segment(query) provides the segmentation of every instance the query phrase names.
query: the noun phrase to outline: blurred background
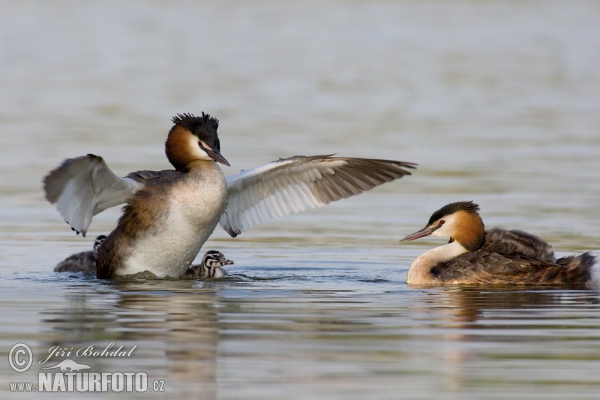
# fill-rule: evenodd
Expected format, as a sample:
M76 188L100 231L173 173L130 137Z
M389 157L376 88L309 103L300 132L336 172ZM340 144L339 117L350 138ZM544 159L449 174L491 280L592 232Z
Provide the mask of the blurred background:
M179 333L182 327L172 322L170 306L193 303L179 311L193 324L210 323L210 386L194 386L203 351L174 363L184 369L156 367L156 373L193 392L223 398L302 398L308 394L325 398L396 398L399 388L412 398L455 396L462 399L515 388L517 394L547 398L564 395L560 381L566 381L571 398L589 398L600 389L597 292L540 292L535 296L486 297L480 293L448 303L448 291L415 291L405 287L406 270L415 256L442 242L433 238L399 245L398 239L422 227L433 211L452 201L473 200L480 204L485 224L527 230L553 243L558 255L600 249L600 2L590 1L273 1L0 1L0 257L2 320L11 321L2 335L2 353L25 332L43 353L50 342L87 342L103 338L97 331L112 332L118 340L148 340L142 359L159 363L178 346L186 349L200 336L153 337L147 326L124 329L121 317L128 294L136 293L133 309L144 320L157 291L165 318L155 328ZM140 287L108 285L79 277L56 277L51 268L71 253L91 249L94 236L111 231L120 213L119 207L96 216L86 239L74 235L43 196L41 180L64 159L90 153L101 155L119 176L138 169L170 169L164 154L164 141L175 113L204 111L220 119L221 151L233 167L224 169L226 176L285 156L323 154L394 159L419 163L413 175L355 198L260 226L232 240L218 227L204 249L218 248L235 261L232 280L217 285L160 283ZM534 304L585 304L585 309L567 330L552 318L573 316L572 309L551 308L549 325L561 331L532 331L542 342L556 336L557 360L539 343L523 361L516 356L499 373L495 356L522 352L521 343L480 350L475 339L451 330L453 346L415 354L413 339L426 335L425 348L446 342L448 331L438 338L439 328L458 314L440 311L448 307L478 323L501 303L509 308L502 317L512 321L515 302L527 310ZM273 327L237 325L236 314L252 321L255 313L291 331L305 314L326 313L328 324L339 319L371 328L320 343L318 318L309 318L300 336L289 338ZM89 316L92 309L102 315L93 329L46 319L44 313ZM396 337L375 350L365 336L383 333ZM268 335L257 344L236 336L247 329ZM302 309L292 318L274 304L289 301ZM353 315L347 304L358 297L366 306ZM6 366L0 383L17 379ZM467 356L453 347L456 339L468 348ZM493 343L515 336L513 331L500 333ZM555 361L540 377L544 357ZM77 305L48 311L49 304ZM196 295L182 299L172 293L182 291ZM392 326L378 315L394 315ZM540 317L536 312L525 317L528 323ZM256 304L253 310L239 311L246 304ZM197 316L198 307L212 311ZM532 389L541 380L543 392ZM361 356L353 359L348 347ZM329 299L341 307L326 306Z

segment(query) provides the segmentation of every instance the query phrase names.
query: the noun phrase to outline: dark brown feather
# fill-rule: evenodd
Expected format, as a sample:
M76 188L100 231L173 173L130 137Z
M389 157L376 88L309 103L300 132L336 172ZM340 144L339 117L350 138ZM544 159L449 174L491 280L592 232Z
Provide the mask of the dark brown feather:
M139 174L146 177L144 188L137 191L127 204L123 208L123 214L119 219L116 227L108 236L98 252L97 271L97 278L108 279L114 276L117 268L123 263L122 255L131 253L126 249L133 246L139 235L145 234L152 229L158 229L157 222L164 219L168 210L170 192L165 188L170 188L183 176L181 172L173 170L157 171L141 171L131 174Z
M431 270L431 274L443 282L450 283L473 284L500 284L523 285L583 286L589 284L592 278L592 268L595 263L595 257L588 253L577 256L571 256L560 259L555 262L542 259L532 259L523 254L514 252L503 254L493 251L495 244L488 243L478 250L462 254L448 261L436 264Z

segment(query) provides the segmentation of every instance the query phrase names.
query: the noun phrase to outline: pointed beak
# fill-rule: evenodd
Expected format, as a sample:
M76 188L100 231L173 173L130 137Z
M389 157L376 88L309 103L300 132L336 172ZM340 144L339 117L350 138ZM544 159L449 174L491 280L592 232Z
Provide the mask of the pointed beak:
M221 163L225 165L230 166L229 162L222 156L218 150L204 147L205 146L201 146L201 147L209 156L210 157L217 162Z
M234 262L225 258L226 257L222 257L219 261L222 266L226 265L230 265L235 263Z
M221 265L221 266L234 264L235 263L231 260L228 260L222 253L220 254L219 255L219 260L218 260Z
M426 227L422 229L409 235L408 235L400 240L400 242L406 241L410 241L423 237L431 235L437 228L435 227Z

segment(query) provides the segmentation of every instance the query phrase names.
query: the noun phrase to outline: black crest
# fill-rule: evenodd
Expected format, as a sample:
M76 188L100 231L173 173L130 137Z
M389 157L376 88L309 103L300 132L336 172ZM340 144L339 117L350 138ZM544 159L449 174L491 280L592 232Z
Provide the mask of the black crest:
M171 119L173 123L184 127L194 133L199 129L204 127L207 128L211 128L215 131L218 129L219 123L218 119L212 117L208 114L202 112L202 116L199 117L189 113L178 114Z
M433 213L429 220L428 225L446 216L454 213L459 211L463 211L471 213L476 213L480 210L479 205L471 201L463 201L461 202L456 202L448 204Z

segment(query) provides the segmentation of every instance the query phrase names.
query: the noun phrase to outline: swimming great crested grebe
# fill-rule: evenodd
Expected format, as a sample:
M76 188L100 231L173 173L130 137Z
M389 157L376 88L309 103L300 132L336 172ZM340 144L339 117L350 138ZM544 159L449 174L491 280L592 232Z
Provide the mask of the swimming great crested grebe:
M197 279L216 278L216 279L221 278L227 275L227 272L222 267L226 265L234 264L234 262L226 258L221 252L214 250L209 250L204 256L200 265L196 265L189 267L184 276Z
M56 266L54 270L56 272L72 272L96 273L96 265L99 246L103 243L107 236L105 235L100 235L94 240L93 251L87 251L74 254L65 259Z
M253 226L265 221L362 193L374 187L411 174L406 168L415 168L416 164L398 161L324 156L296 156L279 160L245 171L226 179L216 162L230 165L220 153L220 144L217 132L218 120L203 113L201 117L183 113L175 116L165 144L166 155L175 170L133 172L122 179L112 172L101 157L92 154L67 160L43 179L47 201L57 204L57 209L74 230L85 235L93 216L110 207L126 203L116 228L108 236L98 253L97 278L109 278L119 275L133 274L147 270L159 277L182 277L218 223L233 237Z
M569 256L556 260L552 246L537 237L522 231L495 228L486 232L479 212L479 206L471 201L450 203L433 213L425 228L405 237L400 241L409 241L430 235L435 236L450 237L449 243L426 252L413 261L407 274L407 283L415 285L486 284L553 285L585 285L592 281L592 269L596 258L587 252L578 256Z

